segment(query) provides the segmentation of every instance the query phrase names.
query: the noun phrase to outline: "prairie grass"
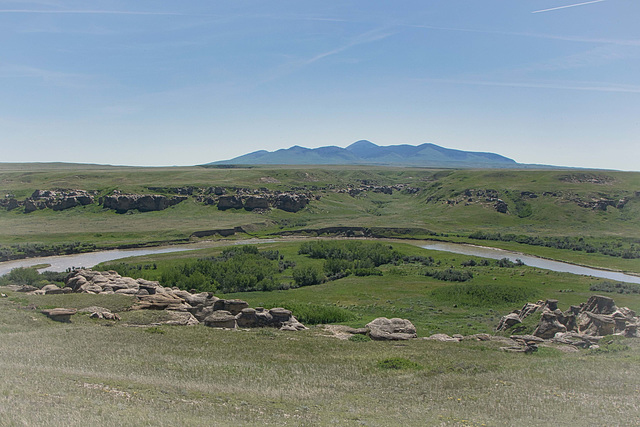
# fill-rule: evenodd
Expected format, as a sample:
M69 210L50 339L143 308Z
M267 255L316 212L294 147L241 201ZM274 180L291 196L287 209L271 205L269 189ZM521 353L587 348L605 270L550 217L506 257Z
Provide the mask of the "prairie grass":
M636 341L629 341L629 350L609 354L564 353L547 347L530 356L500 352L498 342L443 343L418 340L400 343L340 341L324 335L320 327L294 334L276 331L225 331L202 327L161 327L165 333L149 333L143 328L130 328L119 325L107 327L76 315L70 324L56 323L39 314L21 309L6 299L0 301L0 322L3 326L0 344L0 425L258 425L447 425L544 425L552 422L558 425L633 425L640 422L638 396L640 348ZM383 369L378 364L384 360L401 360L420 365L422 369Z

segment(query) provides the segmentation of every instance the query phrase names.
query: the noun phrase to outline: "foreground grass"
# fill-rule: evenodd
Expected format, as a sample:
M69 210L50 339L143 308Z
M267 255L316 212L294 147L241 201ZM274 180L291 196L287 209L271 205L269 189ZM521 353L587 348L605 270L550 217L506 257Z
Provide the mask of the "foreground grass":
M630 351L592 356L584 353L564 354L555 349L543 348L531 357L500 352L497 343L464 342L451 344L417 340L401 343L340 341L323 335L319 328L294 334L268 330L226 331L201 327L161 327L162 333L149 333L147 329L113 325L76 315L70 324L55 323L34 311L25 310L7 299L0 300L0 378L0 425L252 425L455 425L577 425L631 425L639 423L640 372L635 367L640 360L639 344L632 340ZM423 369L384 369L381 361L394 358L406 359Z

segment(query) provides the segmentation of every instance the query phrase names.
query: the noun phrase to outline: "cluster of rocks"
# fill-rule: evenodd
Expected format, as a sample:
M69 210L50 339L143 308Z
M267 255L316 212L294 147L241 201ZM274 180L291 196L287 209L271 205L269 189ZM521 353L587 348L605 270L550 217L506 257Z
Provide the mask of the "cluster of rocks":
M298 212L307 206L313 196L309 193L288 192L276 193L265 191L260 191L238 190L237 194L229 195L211 195L198 199L208 205L216 205L219 210L238 209L244 209L249 211L260 210L267 210L271 208L279 209L289 212Z
M75 190L35 190L31 196L22 201L15 198L10 195L6 195L4 199L0 200L0 206L8 210L12 210L20 207L24 208L24 213L30 213L37 210L50 209L57 211L68 209L78 206L82 206L94 203L94 198L95 192L90 192L83 190L73 189Z
M338 193L348 194L353 197L369 191L376 193L391 194L395 191L401 191L408 194L414 194L420 191L418 188L412 187L406 184L384 185L380 185L370 184L365 181L360 186L348 186L345 188L340 188L335 191Z
M608 207L613 207L617 209L621 209L630 201L626 198L619 199L599 198L594 198L590 200L583 200L578 197L575 201L580 207L589 208L593 210L606 211Z
M559 343L575 345L579 347L588 348L596 344L602 336L615 334L627 337L639 337L638 328L640 321L635 312L625 307L617 307L613 299L605 296L595 295L590 297L588 301L577 306L572 306L564 312L558 309L557 300L538 301L537 303L527 303L522 308L502 317L497 328L498 332L509 330L518 331L518 325L526 318L534 313L541 313L540 320L533 334L536 339L551 340Z
M114 210L118 213L124 213L131 210L137 210L141 212L159 211L175 205L187 199L187 196L177 196L169 197L162 195L123 194L117 193L112 195L103 197L99 199L99 203L105 208Z
M264 309L260 307L252 308L244 301L236 299L221 299L208 292L194 293L176 288L163 287L157 282L120 276L116 271L98 271L83 269L72 272L65 280L67 292L75 292L99 294L120 294L136 296L137 302L130 308L134 310L167 310L173 314L170 324L192 325L202 323L206 326L221 328L232 328L273 327L293 331L308 329L297 320L289 309L279 308ZM93 312L92 317L112 319L103 313Z
M455 198L443 199L437 196L431 196L427 198L427 203L432 202L441 202L450 205L464 204L464 206L468 206L472 204L479 204L493 207L497 212L506 214L509 213L509 208L507 203L499 197L498 191L491 189L466 189ZM523 192L527 194L531 192Z

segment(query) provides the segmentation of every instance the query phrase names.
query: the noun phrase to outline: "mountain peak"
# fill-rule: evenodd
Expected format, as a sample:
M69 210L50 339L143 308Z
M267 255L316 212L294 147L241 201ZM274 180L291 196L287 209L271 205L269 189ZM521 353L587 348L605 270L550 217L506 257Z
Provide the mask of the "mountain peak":
M357 151L361 150L374 148L379 147L379 146L367 140L359 140L346 147L347 150L352 151Z

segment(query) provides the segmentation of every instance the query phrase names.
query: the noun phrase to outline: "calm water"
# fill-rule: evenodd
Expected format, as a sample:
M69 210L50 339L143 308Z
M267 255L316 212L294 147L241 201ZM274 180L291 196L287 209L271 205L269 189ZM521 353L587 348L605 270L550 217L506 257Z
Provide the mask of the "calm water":
M93 252L89 253L55 256L31 258L4 262L0 262L0 275L6 274L14 268L23 267L27 267L40 264L49 264L51 265L38 271L47 271L62 272L74 267L83 267L90 268L100 263L130 257L164 253L185 251L217 246L235 244L228 242L217 242L210 244L188 244L177 246L137 249L115 250ZM272 243L272 240L264 240L250 239L250 240L234 242L236 244Z
M548 260L525 254L493 248L472 245L441 242L433 242L420 247L427 249L495 259L507 258L513 261L519 259L529 266L560 272L592 276L617 281L635 283L640 284L640 277L621 273L579 266L563 262ZM102 262L115 260L129 257L191 250L214 246L228 245L229 242L218 242L207 245L199 244L190 244L177 246L153 248L122 250L113 250L71 255L31 258L0 263L0 275L6 274L14 268L21 267L27 267L39 264L51 264L39 271L45 270L61 272L73 267L83 267L90 268ZM250 239L252 240L234 242L238 244L272 243L273 240Z
M434 242L420 247L427 249L442 251L494 259L509 258L512 262L519 258L525 264L529 266L560 272L591 276L624 282L636 283L640 284L640 277L621 273L579 266L562 262L549 260L525 254L493 248L472 245L441 242Z

